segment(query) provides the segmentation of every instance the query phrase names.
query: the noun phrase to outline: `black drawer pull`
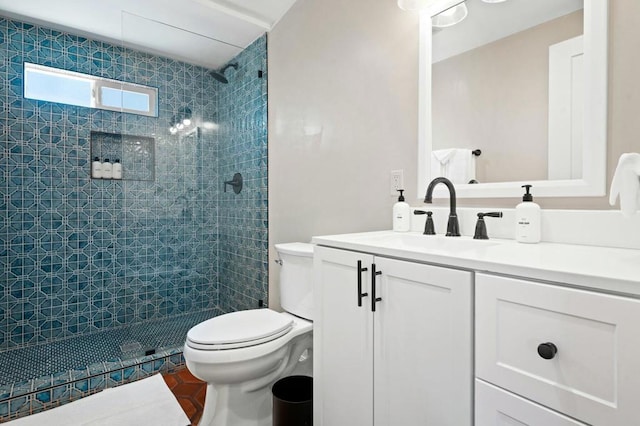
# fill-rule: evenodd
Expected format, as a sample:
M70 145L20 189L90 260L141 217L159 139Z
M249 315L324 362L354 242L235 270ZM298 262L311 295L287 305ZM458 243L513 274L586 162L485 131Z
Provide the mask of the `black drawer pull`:
M358 306L361 307L362 305L362 298L368 296L368 293L362 293L362 272L365 272L369 269L365 268L362 268L362 261L358 259L357 266L358 271L357 282L357 286Z
M553 359L556 355L558 351L556 345L550 342L549 342L538 344L537 351L540 357L547 360Z

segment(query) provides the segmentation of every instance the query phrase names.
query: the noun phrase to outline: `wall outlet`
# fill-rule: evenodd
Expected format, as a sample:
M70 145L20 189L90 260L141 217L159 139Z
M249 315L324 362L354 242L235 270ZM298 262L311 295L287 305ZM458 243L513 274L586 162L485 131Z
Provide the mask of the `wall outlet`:
M398 189L404 189L403 174L403 170L392 170L390 173L390 195L395 196L399 196Z

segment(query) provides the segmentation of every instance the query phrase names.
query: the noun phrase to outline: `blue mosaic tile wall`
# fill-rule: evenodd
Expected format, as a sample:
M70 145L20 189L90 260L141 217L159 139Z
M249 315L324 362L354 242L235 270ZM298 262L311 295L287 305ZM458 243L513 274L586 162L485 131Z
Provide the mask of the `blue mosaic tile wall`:
M261 299L267 306L268 282L268 193L267 170L267 40L265 35L242 52L234 61L239 63L238 69L229 68L226 73L230 83L219 88L219 114L221 126L218 132L220 157L219 162L219 174L225 180L230 180L236 172L240 172L244 178L242 193L236 194L230 190L220 194L219 215L219 276L220 308L225 311L257 308Z
M0 209L3 213L0 231L0 350L35 344L149 320L220 307L224 312L254 306L253 299L266 298L266 231L266 81L242 72L266 63L266 36L237 57L241 64L235 79L224 87L209 76L204 68L0 17L0 142L4 151L0 163ZM159 91L159 117L147 117L23 99L23 61L157 87ZM155 137L156 168L154 181L90 180L90 131ZM219 121L221 130L169 133L171 116L183 105L193 110L195 121ZM222 193L222 180L230 179L229 168L246 173L247 185L240 197ZM219 293L230 299L220 303Z

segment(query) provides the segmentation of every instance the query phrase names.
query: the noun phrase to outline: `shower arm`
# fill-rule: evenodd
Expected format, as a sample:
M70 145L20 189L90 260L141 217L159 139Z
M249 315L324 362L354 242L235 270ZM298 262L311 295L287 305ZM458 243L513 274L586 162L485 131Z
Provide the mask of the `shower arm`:
M236 71L238 68L238 63L230 63L226 65L220 70L221 75L222 74L224 74L227 69L230 68L234 68Z

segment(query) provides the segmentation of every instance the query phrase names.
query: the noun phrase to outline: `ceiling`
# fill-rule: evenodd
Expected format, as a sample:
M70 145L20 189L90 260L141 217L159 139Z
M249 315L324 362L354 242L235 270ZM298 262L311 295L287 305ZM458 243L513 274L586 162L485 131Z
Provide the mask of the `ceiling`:
M54 0L0 0L0 14L5 16L104 41L121 44L151 53L169 57L214 69L223 65L267 31L271 30L296 0Z

